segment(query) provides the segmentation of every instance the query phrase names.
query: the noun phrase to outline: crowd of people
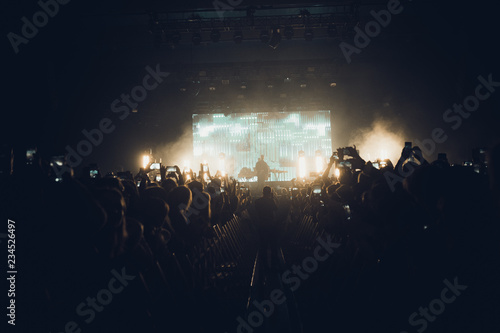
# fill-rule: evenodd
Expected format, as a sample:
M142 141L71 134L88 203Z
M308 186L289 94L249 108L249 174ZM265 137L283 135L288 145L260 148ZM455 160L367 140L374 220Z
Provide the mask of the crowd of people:
M389 161L377 169L372 162L363 160L354 150L339 159L350 162L335 175L338 155L331 158L325 172L313 181L294 180L291 185L272 188L266 185L261 193L253 193L249 188L228 177L213 177L206 179L185 174L177 167L175 172L160 168L160 178L151 180L145 168L134 176L131 172L92 174L87 167L78 177L69 172L56 182L49 164L37 155L33 163L17 162L21 169L2 179L2 203L10 219L18 221L18 261L24 272L19 290L20 296L30 301L19 306L22 313L30 313L23 325L34 331L75 332L77 325L84 332L163 332L168 331L219 332L237 325L234 315L222 316L227 307L213 305L228 296L213 293L228 293L231 289L210 288L206 270L196 270L194 263L207 253L207 247L221 237L219 230L236 217L239 224L231 224L232 235L243 234L245 253L238 252L241 244L233 239L227 248L215 248L225 256L248 256L251 262L256 251L263 253L281 248L288 262L300 262L314 246L315 239L297 238L306 217L317 235L330 235L343 244L336 255L296 293L302 317L304 332L318 331L322 327L331 327L343 332L375 332L409 329L408 316L422 305L439 296L439 286L446 277L451 281L456 277L472 291L464 293L463 301L447 312L452 318L467 313L468 317L437 322L427 319L430 332L474 332L478 321L485 328L496 327L494 312L500 310L495 279L498 275L497 223L500 211L498 172L500 147L490 149L487 161L478 169L473 166L452 165L441 159L430 163L424 159L418 147L404 149L395 166ZM213 273L222 274L238 262L225 260L226 268L218 265ZM263 274L269 274L274 260L264 255ZM243 284L250 282L251 272L245 266L241 275ZM209 320L218 311L219 324ZM119 281L125 291L115 292ZM234 301L245 303L245 295ZM229 278L228 285L240 283ZM413 325L422 329L423 322Z

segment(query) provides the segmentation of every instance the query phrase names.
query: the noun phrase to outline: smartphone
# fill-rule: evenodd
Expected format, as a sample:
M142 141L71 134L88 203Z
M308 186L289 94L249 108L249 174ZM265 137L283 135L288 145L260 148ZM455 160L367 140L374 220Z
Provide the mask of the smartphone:
M91 169L89 173L90 178L96 178L98 174L98 170L95 169Z
M412 149L412 142L405 142L405 148L410 149Z
M33 164L34 156L36 153L36 148L30 148L26 150L26 158L27 164Z
M161 181L161 175L156 175L156 181L159 182Z
M352 168L352 164L351 163L347 161L342 161L344 162L340 162L339 165L341 167L348 168Z
M63 166L63 165L65 161L65 157L63 156L52 156L50 162L50 166L59 166L59 167Z
M313 188L313 193L316 194L321 194L321 186L317 185L316 184Z
M50 177L53 181L58 182L62 182L63 179L56 174L56 172L54 172L54 168L61 167L63 166L65 161L65 157L63 156L53 156L50 161L50 165L52 168L50 172Z
M159 170L161 165L160 163L152 163L150 167L150 170Z
M169 172L176 172L176 170L175 166L167 166L166 171Z
M372 166L377 169L381 168L380 167L379 163L377 162L372 162Z
M347 220L351 220L351 213L350 206L348 204L344 204L346 205L343 205L344 210L346 214Z
M138 180L137 183L137 187L140 187L141 183L141 180Z
M204 164L203 167L203 172L208 172L208 165Z

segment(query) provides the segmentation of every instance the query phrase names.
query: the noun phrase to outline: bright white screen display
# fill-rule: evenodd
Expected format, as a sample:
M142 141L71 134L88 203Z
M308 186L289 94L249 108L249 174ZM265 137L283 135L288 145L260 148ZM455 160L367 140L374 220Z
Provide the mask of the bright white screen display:
M193 114L193 149L194 165L199 165L203 162L208 162L212 176L218 170L242 181L256 181L253 176L254 168L260 156L264 154L264 160L273 172L268 180L280 180L287 181L297 177L299 164L299 151L303 151L306 163L307 174L318 171L318 160L327 162L332 153L330 111L306 111L302 112L271 112L223 114Z

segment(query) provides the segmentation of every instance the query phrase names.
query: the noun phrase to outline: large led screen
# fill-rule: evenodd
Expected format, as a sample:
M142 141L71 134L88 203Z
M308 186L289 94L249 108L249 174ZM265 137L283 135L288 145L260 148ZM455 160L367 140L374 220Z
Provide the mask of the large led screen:
M307 111L303 112L267 112L223 114L193 114L193 153L195 166L203 162L208 162L212 176L218 169L241 181L256 181L255 172L255 165L262 154L271 171L269 181L280 180L287 181L298 177L299 168L299 152L302 157L301 170L307 168L307 175L319 171L332 153L330 111Z

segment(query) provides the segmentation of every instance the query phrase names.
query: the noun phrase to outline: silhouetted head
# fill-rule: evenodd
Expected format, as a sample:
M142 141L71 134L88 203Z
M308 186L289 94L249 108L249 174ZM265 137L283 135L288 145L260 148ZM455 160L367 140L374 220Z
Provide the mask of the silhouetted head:
M263 196L268 197L270 197L272 194L272 188L269 186L264 186L263 191Z
M191 191L187 186L183 185L175 188L169 193L168 200L168 206L169 204L171 210L178 209L187 209L191 205L192 199L192 195Z
M97 179L97 187L104 188L114 188L120 191L121 192L123 192L124 188L124 187L120 179L115 177L109 176L108 176L101 178Z
M120 191L114 189L104 188L96 191L95 195L98 201L105 211L107 216L107 224L115 228L121 228L124 221L124 214L126 207L125 201Z
M164 180L163 180L161 184L161 185L167 192L167 193L169 192L176 187L177 187L177 182L172 178L168 178Z
M150 228L161 227L164 223L167 217L169 212L169 208L165 201L160 198L156 197L151 197L146 199L145 198L141 200L141 215L143 224L146 228Z
M169 201L168 200L168 193L164 188L160 187L148 187L141 195L141 197L145 199L153 198L157 198L161 199L165 202Z
M199 191L199 192L203 192L204 188L202 183L196 180L193 180L187 184L188 188L192 191L196 190L195 189Z

